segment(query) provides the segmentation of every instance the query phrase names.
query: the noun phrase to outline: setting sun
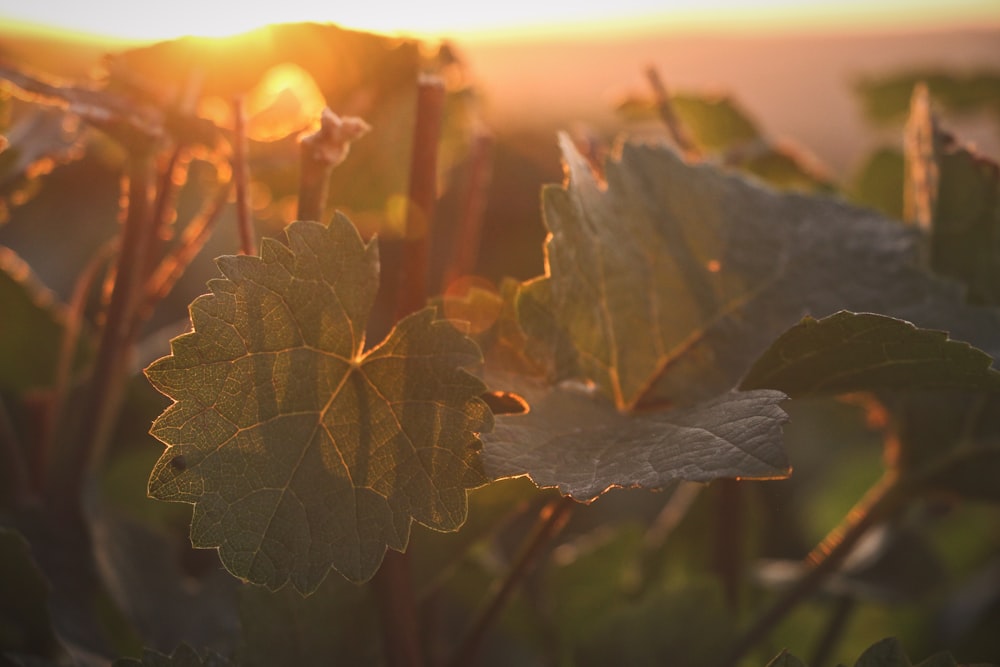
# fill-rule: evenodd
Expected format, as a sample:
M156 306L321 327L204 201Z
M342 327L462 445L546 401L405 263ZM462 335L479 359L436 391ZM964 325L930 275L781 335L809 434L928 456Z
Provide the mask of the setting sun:
M268 24L304 21L332 22L345 27L422 37L458 37L483 38L558 32L590 33L674 29L744 30L765 27L807 28L868 27L895 28L915 26L972 25L1000 21L996 0L956 0L945 5L935 0L840 0L674 0L666 3L653 0L626 0L614 3L553 1L546 4L524 0L474 6L447 0L408 4L342 3L325 8L304 0L289 0L279 3L229 5L188 0L140 5L119 0L97 0L80 4L25 3L0 9L0 17L27 27L67 30L123 40L166 39L185 35L228 36Z

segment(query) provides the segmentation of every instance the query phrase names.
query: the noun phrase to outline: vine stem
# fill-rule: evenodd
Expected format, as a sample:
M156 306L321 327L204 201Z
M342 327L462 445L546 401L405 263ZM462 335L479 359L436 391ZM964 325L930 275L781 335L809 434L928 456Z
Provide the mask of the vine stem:
M827 578L837 570L868 530L895 511L908 495L907 489L896 472L890 469L851 510L842 522L821 541L806 558L806 563L810 566L806 573L788 588L770 607L765 610L732 646L720 664L725 667L736 664L750 649L763 639L802 601L817 590Z
M47 490L57 495L57 501L73 508L79 501L85 476L102 455L120 396L121 378L129 353L134 316L144 283L144 263L151 230L151 190L153 183L153 142L130 146L128 161L128 203L115 270L115 278L100 337L81 425L75 445L67 454L66 460L56 473L56 484Z
M713 547L713 559L715 568L721 579L727 603L731 611L738 611L743 579L743 549L745 533L746 513L745 507L746 499L745 488L741 486L739 480L731 479L722 479L717 482L716 532Z
M405 228L405 239L402 257L396 311L397 320L423 307L427 297L429 243L432 223L437 197L437 168L438 148L444 111L445 91L443 81L437 76L422 75L418 81L417 109L410 169L409 190Z
M528 573L544 549L566 524L572 510L578 504L569 496L564 496L551 502L541 510L538 521L526 540L507 575L495 590L489 601L475 621L459 648L450 664L453 667L460 667L473 664L479 652L488 631L506 605L514 591Z
M396 294L395 315L397 320L423 307L427 297L426 260L428 251L430 218L424 219L422 233L416 230L417 218L413 217L413 201L421 202L432 211L437 198L436 179L436 165L443 109L444 89L440 79L421 77L418 83L416 118L409 187L411 201L407 218L407 239L402 258L402 287ZM389 550L373 580L381 616L386 659L391 667L416 667L423 664L416 601L411 572L410 553ZM303 140L303 177L305 177L306 141ZM303 194L315 197L315 192L307 192L303 178ZM308 206L320 206L319 202L311 202ZM325 176L322 194L325 200ZM429 167L431 178L424 172Z
M243 96L236 96L233 101L234 129L233 177L235 182L237 223L240 240L241 252L246 255L257 255L255 236L251 216L251 210L248 191L250 181L248 158L247 118Z

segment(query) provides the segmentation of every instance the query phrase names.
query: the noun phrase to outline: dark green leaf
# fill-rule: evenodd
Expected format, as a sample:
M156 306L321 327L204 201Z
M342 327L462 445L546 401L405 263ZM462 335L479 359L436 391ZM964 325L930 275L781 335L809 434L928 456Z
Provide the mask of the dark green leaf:
M377 288L378 258L375 244L364 244L347 218L339 215L329 227L300 221L287 228L289 246L265 239L260 257L223 257L218 262L226 278L210 281L211 294L197 299L190 308L195 331L172 341L173 355L154 363L146 372L155 387L176 401L153 425L152 433L168 445L151 475L150 494L159 499L195 503L191 534L196 547L218 547L223 563L236 575L276 589L289 580L302 592L314 591L331 566L353 581L365 581L377 570L386 548L405 549L413 519L438 530L456 530L466 518L467 490L486 482L479 460L477 432L490 430L493 418L479 397L486 387L462 369L480 362L480 353L473 342L427 309L404 319L381 345L364 352L365 321Z
M144 650L141 659L121 658L114 662L114 667L229 667L234 664L229 660L209 651L199 652L186 644L180 644L170 656L148 649Z
M787 652L787 650L784 650L768 663L766 667L808 667L805 662Z
M522 383L513 388L526 399L531 408L526 414L497 416L494 432L483 435L483 463L488 475L498 478L528 474L540 487L558 487L561 492L582 501L590 501L612 486L662 488L680 480L706 482L722 477L771 478L787 476L790 468L781 445L781 427L788 417L777 405L786 398L781 392L765 390L729 393L692 407L663 412L621 414L600 395L564 387L546 389Z
M756 124L734 99L726 95L713 96L689 94L680 94L673 96L672 101L681 122L690 130L698 144L709 151L719 151L762 138L761 134Z
M958 667L958 663L950 653L945 652L936 654L919 663L916 667Z
M854 667L911 667L911 663L898 640L894 638L886 638L874 644L865 651L856 662Z
M794 398L816 395L883 389L951 388L1000 390L1000 373L991 368L992 361L989 356L965 343L949 340L945 332L920 329L905 321L881 315L842 311L819 320L808 317L781 335L755 363L740 385L744 389L772 388L780 390Z
M49 586L31 555L29 546L25 539L16 531L0 527L0 589L3 593L0 597L0 658L4 652L22 653L53 658L58 656L61 650L53 628L48 606Z

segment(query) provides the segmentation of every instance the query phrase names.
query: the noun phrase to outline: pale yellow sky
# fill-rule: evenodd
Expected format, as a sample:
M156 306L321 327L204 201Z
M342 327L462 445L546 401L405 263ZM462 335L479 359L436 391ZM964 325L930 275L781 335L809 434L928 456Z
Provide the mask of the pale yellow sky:
M450 37L481 38L557 32L618 32L649 29L753 30L761 28L784 29L874 29L1000 26L1000 0L544 0L507 0L485 3L448 0L425 0L405 3L372 1L319 3L314 0L281 0L277 2L218 2L211 0L171 0L167 2L144 2L133 0L91 0L79 2L0 0L0 20L79 31L106 37L141 40L170 38L188 34L210 36L233 34L271 23L306 21L331 22L347 27L424 37Z

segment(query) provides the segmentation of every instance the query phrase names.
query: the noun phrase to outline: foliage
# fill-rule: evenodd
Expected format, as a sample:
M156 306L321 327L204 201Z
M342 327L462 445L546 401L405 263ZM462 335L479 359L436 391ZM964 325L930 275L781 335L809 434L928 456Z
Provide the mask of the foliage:
M807 664L794 656L807 649L814 665L860 654L857 666L911 665L895 632L931 666L997 657L998 584L996 552L1000 417L1000 311L996 310L1000 174L994 162L961 146L935 119L923 87L913 95L904 146L873 161L853 194L882 213L824 194L838 186L803 151L770 141L731 97L668 94L653 73L653 97L619 107L626 121L647 122L655 110L685 156L662 142L583 143L558 135L567 181L541 190L547 237L543 275L493 288L484 279L452 279L474 270L484 195L503 200L505 182L489 183L475 88L450 47L424 60L417 45L323 26L282 26L226 43L183 40L116 55L103 85L47 81L10 66L1 72L18 98L0 185L29 183L36 200L12 197L14 220L61 196L45 190L37 164L102 159L125 178L122 216L112 245L81 262L67 304L44 288L15 250L0 247L0 458L0 657L11 664L203 665L331 664ZM294 136L249 139L239 103L225 113L209 113L220 99L251 94L280 64L301 68L330 105L361 112L375 128L340 168L296 157ZM213 234L234 181L242 246L218 256L207 293L192 299L181 281ZM316 184L313 220L298 220L250 197L293 199L298 181ZM88 129L57 137L41 122L68 112ZM799 508L835 504L840 525L819 526ZM190 328L163 335L147 325L172 321L189 301ZM191 520L163 510L151 499L193 505ZM864 490L853 498L831 481L839 477ZM877 621L842 632L852 614ZM331 202L348 211L325 215L326 181ZM278 100L254 122L282 115ZM136 487L151 466L146 499ZM446 188L435 210L436 179Z

